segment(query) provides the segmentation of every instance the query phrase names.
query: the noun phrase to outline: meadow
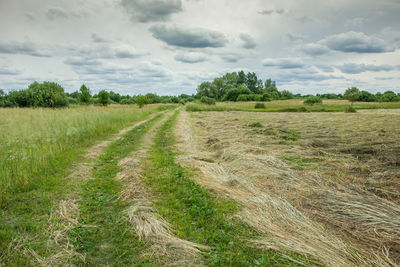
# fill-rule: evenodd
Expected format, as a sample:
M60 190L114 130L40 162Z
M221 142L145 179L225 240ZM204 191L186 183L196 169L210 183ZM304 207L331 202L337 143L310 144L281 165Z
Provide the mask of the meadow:
M33 189L41 181L44 176L50 175L58 170L58 165L65 161L71 161L76 156L75 152L106 135L115 132L128 124L141 118L157 110L157 105L147 106L144 110L140 110L136 107L128 107L117 105L111 105L110 107L78 106L68 109L48 109L40 108L34 109L4 108L0 109L0 177L0 195L4 196L6 192L24 191Z
M323 105L305 106L308 112L295 112L304 106L301 100L265 101L266 109L254 109L255 102L224 102L209 106L191 102L185 106L159 104L145 105L141 110L137 106L110 105L106 107L73 105L66 109L18 108L0 109L0 266L96 266L100 265L137 266L395 266L400 263L400 216L400 114L399 103L354 103L357 113L340 113L351 103L341 100L326 100Z
M192 130L190 140L195 140L196 145L184 150L182 160L186 165L201 169L201 174L195 180L210 190L218 192L239 203L244 207L240 214L244 221L268 237L256 241L262 246L283 251L292 251L311 256L326 266L371 265L388 266L398 264L400 259L399 249L400 183L400 113L398 109L387 110L362 110L355 113L262 113L235 111L191 113L184 123L190 123ZM185 136L187 129L180 133Z
M344 112L348 108L351 103L346 100L323 100L323 104L310 105L306 105L303 103L304 99L291 99L289 100L277 100L269 102L260 102L265 104L266 108L262 109L256 109L254 104L259 103L254 101L242 102L217 102L216 105L209 105L198 103L191 103L186 106L187 111L242 111L265 112ZM393 109L400 108L400 102L355 102L352 106L356 109Z

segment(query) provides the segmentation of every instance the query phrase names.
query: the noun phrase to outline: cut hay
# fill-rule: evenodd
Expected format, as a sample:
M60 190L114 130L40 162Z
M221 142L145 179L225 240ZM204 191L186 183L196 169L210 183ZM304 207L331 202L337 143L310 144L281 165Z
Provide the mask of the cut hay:
M238 112L222 113L203 113L197 123L192 123L187 112L182 112L177 126L178 148L182 155L177 158L183 165L197 168L200 172L194 179L201 185L238 202L243 208L240 216L247 223L269 238L254 240L255 244L271 249L275 249L284 253L289 251L311 256L319 264L326 266L393 266L394 257L389 246L396 246L399 239L399 206L360 188L351 187L348 183L340 183L327 179L317 171L297 171L277 157L284 151L300 155L304 153L295 143L279 140L272 136L267 136L273 147L278 146L280 150L268 150L259 146L260 139L249 132L255 130L245 127L247 116L259 118L265 115ZM361 225L360 229L374 229L380 234L377 245L366 245L327 223L321 217L344 223L352 221L356 224ZM305 124L303 116L318 118L319 114L300 114L280 115L272 114L264 124L282 125L287 116L292 116L294 121ZM221 141L209 147L207 141L211 138ZM236 117L243 127L238 126L236 120L230 120L229 117ZM198 158L211 158L214 162L202 161ZM196 127L196 136L192 135L191 127ZM344 228L354 235L359 232ZM326 130L326 134L332 135L330 130ZM338 116L349 116L347 113Z

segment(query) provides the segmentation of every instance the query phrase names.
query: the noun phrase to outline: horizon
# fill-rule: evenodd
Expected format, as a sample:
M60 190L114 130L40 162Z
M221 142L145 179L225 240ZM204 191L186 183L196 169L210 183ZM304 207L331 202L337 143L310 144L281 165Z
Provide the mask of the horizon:
M246 3L240 1L176 0L115 0L87 1L77 0L69 2L45 0L38 4L25 0L17 1L5 0L0 3L0 60L0 88L7 91L26 88L33 82L53 81L59 84L69 93L76 91L84 83L96 93L104 89L124 95L134 95L152 93L163 95L195 94L197 86L202 82L209 81L228 72L238 71L253 72L264 81L269 78L277 82L278 89L303 94L343 93L347 88L354 87L374 93L389 91L400 92L400 20L399 16L400 2L393 0L375 1L339 1L322 3L318 1L253 1Z

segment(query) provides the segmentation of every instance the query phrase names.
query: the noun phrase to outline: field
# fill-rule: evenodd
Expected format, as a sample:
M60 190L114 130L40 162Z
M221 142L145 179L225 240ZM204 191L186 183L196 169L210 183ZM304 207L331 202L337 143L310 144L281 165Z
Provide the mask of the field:
M184 106L162 105L147 105L141 110L136 107L112 105L108 107L77 106L69 109L0 109L0 183L0 266L223 266L397 266L400 262L400 110L395 108L399 104L355 103L358 113L328 112L251 112L255 103L220 103L215 106L194 105L203 111L215 109L219 111L189 112ZM298 100L268 102L266 111L291 110L303 106ZM350 104L342 101L327 101L323 108L338 111Z
M293 99L291 100L280 100L268 102L263 102L267 108L263 109L255 109L254 107L256 102L219 102L215 105L194 104L190 104L186 107L188 111L243 111L266 112L303 112L307 111L312 112L342 112L350 106L350 102L346 100L323 100L323 104L309 105L304 105L302 99ZM355 102L353 106L356 109L393 109L400 108L400 102Z

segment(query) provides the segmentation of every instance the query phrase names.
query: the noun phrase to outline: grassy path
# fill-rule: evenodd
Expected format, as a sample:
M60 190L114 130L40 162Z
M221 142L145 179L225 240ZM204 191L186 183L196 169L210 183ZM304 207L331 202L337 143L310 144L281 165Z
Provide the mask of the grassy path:
M127 132L122 139L116 141L106 148L105 154L101 156L99 161L94 168L93 179L88 180L82 187L82 199L79 203L80 217L80 224L88 226L75 228L69 231L69 233L78 252L86 255L85 262L76 262L79 264L84 264L92 266L105 265L130 265L135 262L140 265L139 256L139 252L146 248L146 244L140 241L138 237L132 229L131 224L124 218L124 211L129 203L120 200L121 187L121 183L114 179L120 170L118 162L129 155L133 150L138 149L141 139L146 133L163 115L158 115L153 118Z
M68 170L67 166L58 166L50 180L34 190L14 194L12 198L8 198L6 205L0 209L0 265L15 266L41 265L46 266L60 266L69 264L71 260L83 260L84 256L75 251L67 234L68 229L80 226L76 218L79 214L77 202L80 198L79 193L82 183L92 175L92 170L96 160L107 146L138 124L136 124L122 130L116 134L109 136L107 140L102 141L90 147L86 151L81 150L74 152L74 161L82 160L74 165L72 169ZM133 118L137 121L144 119L150 114L146 112Z
M147 183L151 188L156 197L155 205L162 216L168 220L176 230L178 237L209 246L212 250L205 250L204 254L207 266L245 266L268 265L297 265L276 251L256 249L248 241L257 237L257 232L246 224L234 217L239 208L234 202L228 201L211 194L204 188L195 183L190 179L193 173L177 164L174 160L175 155L173 151L174 139L173 129L179 112L176 112L160 129L156 136L146 169L145 174Z

